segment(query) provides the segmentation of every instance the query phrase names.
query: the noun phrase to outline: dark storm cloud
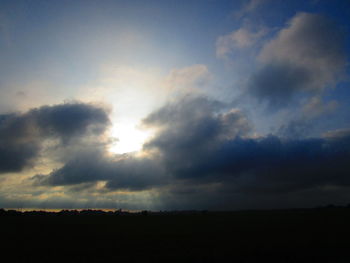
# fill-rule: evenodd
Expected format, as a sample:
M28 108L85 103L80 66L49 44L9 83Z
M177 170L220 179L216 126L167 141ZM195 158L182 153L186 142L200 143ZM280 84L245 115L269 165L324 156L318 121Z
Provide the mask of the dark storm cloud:
M350 133L349 135L336 139L324 139L320 138L314 139L290 140L285 141L277 137L272 136L258 139L237 139L226 144L222 148L216 155L218 171L222 170L222 174L238 176L243 177L239 185L232 185L235 190L257 192L262 191L267 194L283 191L289 192L296 191L307 188L329 185L349 185L350 179L348 176L350 170L350 166L347 161L350 156ZM224 159L219 156L225 156L227 161L221 161Z
M155 112L144 120L149 125L153 124L162 127L156 137L147 144L146 148L159 150L159 155L168 172L176 178L190 180L193 184L204 182L217 182L231 185L235 191L248 190L289 191L316 186L330 184L341 185L350 182L346 175L350 170L350 166L347 161L350 156L350 133L343 132L342 136L310 139L296 139L292 137L285 139L273 135L257 138L248 138L250 127L248 122L240 111L236 110L215 114L215 110L211 109L206 112L207 107L200 105L210 105L211 102L206 99L198 99L194 100L186 100L174 105L168 105ZM197 109L198 114L191 108Z
M155 138L145 145L148 148L155 147L166 150L173 148L176 150L184 149L185 151L193 149L198 146L201 147L205 144L210 144L214 142L238 136L242 136L248 134L251 129L251 125L245 117L243 113L237 109L229 109L227 105L205 97L191 97L189 96L160 108L143 120L143 124L150 127L156 127L159 131Z
M304 13L299 13L288 23L287 27L279 31L278 35L264 46L259 54L260 67L256 73L252 75L249 84L248 92L261 100L267 101L272 108L279 108L289 104L297 94L316 94L321 92L328 86L333 84L341 79L341 74L346 64L346 58L344 48L344 34L328 19L320 15Z
M284 138L301 138L310 133L315 126L316 121L310 122L310 120L302 119L293 119L288 122L280 127L279 128L277 132L278 135Z
M225 105L206 98L187 97L179 101L171 103L154 112L144 119L144 125L156 128L159 132L143 147L148 153L147 157L124 155L111 156L99 151L85 152L69 161L59 169L53 171L48 175L39 175L34 178L35 182L42 185L80 185L100 181L106 181L105 191L123 189L135 191L150 189L157 191L159 195L159 201L168 207L203 207L232 208L240 200L241 204L256 204L263 200L270 204L279 203L272 199L288 194L295 200L301 200L298 194L302 192L310 195L311 200L321 200L317 196L326 194L329 189L350 187L350 163L350 131L329 133L326 137L302 139L291 138L287 139L276 136L251 137L251 126L242 112L236 109L229 109Z
M92 105L80 103L74 104L65 104L54 106L44 106L38 109L33 109L28 114L35 118L36 124L39 128L43 136L59 137L63 141L67 141L74 137L84 136L85 134L89 132L93 134L101 134L106 128L109 122L108 116L104 109L92 106Z
M8 114L0 116L0 173L9 172L16 172L20 171L27 166L31 165L37 156L45 139L57 139L64 144L74 139L78 139L90 134L95 135L102 133L109 124L108 116L104 109L87 104L79 103L69 103L53 106L45 106L31 110L22 114Z
M205 157L202 152L207 155L218 142L239 135L247 134L251 127L240 111L234 110L223 112L225 105L216 101L201 97L186 97L182 100L170 104L149 115L144 121L144 125L157 127L160 131L155 138L145 145L145 150L156 150L161 156L156 153L153 157L145 158L123 155L116 158L106 155L102 152L93 151L89 153L83 153L79 156L69 161L61 168L54 171L48 176L42 175L36 177L39 183L51 185L64 185L77 184L94 181L107 181L106 187L110 189L130 189L134 190L151 188L158 185L162 185L169 181L168 174L177 171L191 172L191 168L199 159ZM187 161L183 162L187 155Z
M283 140L275 136L271 136L259 138L237 138L220 143L215 151L211 151L208 155L202 154L206 158L195 158L195 163L188 154L183 158L182 162L192 162L192 166L182 170L174 170L172 185L161 191L161 198L165 207L171 207L175 209L221 209L274 208L304 206L312 206L334 202L346 203L350 197L349 193L350 183L350 166L349 162L350 156L350 131L325 138L290 140ZM171 165L169 169L174 169Z
M328 121L330 121L332 116L339 107L339 103L335 100L325 101L319 96L315 96L317 97L312 97L309 101L304 104L303 108L288 121L286 121L281 125L277 131L277 135L286 138L298 138L309 137L313 134L318 134L320 130L325 130L330 128L327 128ZM323 125L323 129L321 128Z
M36 142L20 143L1 142L0 151L0 173L12 172L16 172L21 171L24 167L29 165L34 158L38 154L40 147Z
M210 157L213 152L215 152L221 143L237 136L247 135L251 129L251 125L240 111L236 109L226 110L224 104L205 98L192 98L188 97L176 103L170 104L163 107L151 114L144 120L144 125L160 127L160 131L155 138L145 145L145 149L155 149L160 151L162 160L170 172L182 176L196 176L206 170L208 170L211 164ZM196 165L199 161L202 165ZM202 162L206 160L209 162Z
M107 156L102 152L91 151L93 152L83 153L79 156L69 161L61 168L53 171L48 175L38 175L33 178L38 183L44 185L50 185L54 186L59 185L69 185L82 184L88 182L107 181L106 186L109 190L118 189L141 190L151 188L155 186L164 184L166 178L160 166L157 161L146 158L137 158L133 156L129 156L125 155L121 156L117 159Z
M308 89L308 85L312 78L308 71L301 67L285 63L271 63L263 66L260 70L253 74L250 85L249 90L250 93L262 100L267 100L270 107L280 108L290 103L295 93L304 91Z

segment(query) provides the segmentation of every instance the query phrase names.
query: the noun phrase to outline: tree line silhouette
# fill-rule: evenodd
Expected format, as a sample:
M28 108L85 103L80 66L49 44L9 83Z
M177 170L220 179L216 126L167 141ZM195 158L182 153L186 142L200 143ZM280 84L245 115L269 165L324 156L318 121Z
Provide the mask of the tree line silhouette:
M219 211L197 210L182 210L160 211L151 211L147 210L137 211L130 211L119 209L114 210L90 209L63 209L59 211L36 210L20 211L22 210L0 208L0 216L21 216L25 215L42 216L103 216L137 216L160 215L201 215L210 213L211 214L217 214L238 212L240 211ZM350 202L348 205L342 206L331 204L324 206L320 206L313 208L306 208L284 209L274 209L270 211L276 210L285 211L292 211L313 210L336 209L350 209ZM243 211L261 211L259 210L240 210Z

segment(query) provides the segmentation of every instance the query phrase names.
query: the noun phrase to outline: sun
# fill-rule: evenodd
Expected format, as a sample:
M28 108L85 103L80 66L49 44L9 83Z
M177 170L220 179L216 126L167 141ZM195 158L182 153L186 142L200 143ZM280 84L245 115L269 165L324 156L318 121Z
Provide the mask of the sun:
M113 153L120 154L135 152L142 150L143 145L152 135L151 131L141 129L136 125L132 123L119 123L112 126L111 131L111 137L116 139L109 148L109 151Z

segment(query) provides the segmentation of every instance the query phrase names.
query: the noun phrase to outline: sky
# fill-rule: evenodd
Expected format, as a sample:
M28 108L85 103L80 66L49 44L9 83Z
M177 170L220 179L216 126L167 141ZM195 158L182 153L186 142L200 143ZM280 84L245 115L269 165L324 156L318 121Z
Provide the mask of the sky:
M95 208L139 210L221 210L311 207L330 204L344 205L350 203L350 94L349 86L350 22L350 2L346 0L274 0L120 1L116 0L92 1L40 1L0 1L0 207L9 208L62 209Z

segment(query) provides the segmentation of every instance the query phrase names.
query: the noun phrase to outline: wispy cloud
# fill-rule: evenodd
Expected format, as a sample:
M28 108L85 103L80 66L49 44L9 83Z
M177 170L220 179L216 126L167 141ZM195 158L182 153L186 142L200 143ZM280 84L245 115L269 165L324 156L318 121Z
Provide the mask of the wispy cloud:
M226 35L219 37L216 42L216 56L223 59L228 58L230 54L231 54L235 51L239 52L243 49L251 48L253 46L269 31L265 28L261 28L255 31L251 31L246 27L242 27Z
M270 0L246 0L241 8L241 9L238 10L234 12L234 17L237 19L243 18L245 16L253 12L259 7L264 4L268 2Z

